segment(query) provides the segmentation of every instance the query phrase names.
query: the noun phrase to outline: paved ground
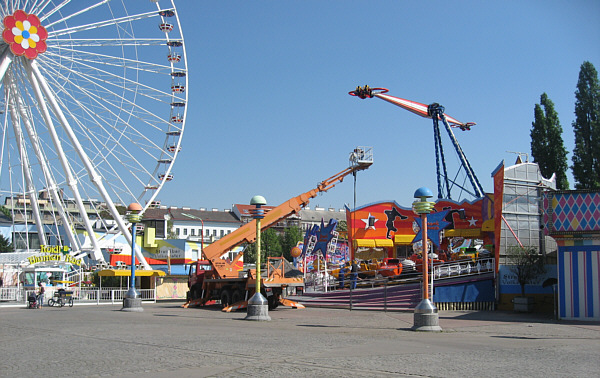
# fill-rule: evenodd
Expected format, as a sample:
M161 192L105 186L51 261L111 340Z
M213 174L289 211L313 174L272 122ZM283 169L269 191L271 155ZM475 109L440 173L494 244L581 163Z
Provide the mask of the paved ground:
M400 312L351 311L336 309L310 308L299 310L281 308L270 312L271 322L244 321L245 313L223 313L216 309L196 308L182 309L177 302L145 304L143 313L121 312L121 305L83 306L30 310L20 307L0 307L0 377L87 377L91 376L150 377L225 377L250 376L273 377L359 376L365 377L406 376L432 377L519 376L547 377L570 376L598 376L600 369L600 323L555 322L543 316L521 315L508 312L444 312L440 314L441 333L421 333L410 331L413 321L412 313Z

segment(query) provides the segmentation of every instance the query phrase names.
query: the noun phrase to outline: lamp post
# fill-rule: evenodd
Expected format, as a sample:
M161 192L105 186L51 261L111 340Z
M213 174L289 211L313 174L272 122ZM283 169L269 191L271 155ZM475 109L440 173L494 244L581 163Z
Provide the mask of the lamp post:
M264 218L264 210L262 206L266 205L266 201L264 197L257 195L251 199L250 204L255 206L255 208L250 210L252 216L256 221L256 280L255 293L248 302L247 315L245 320L266 321L270 321L271 319L268 314L268 300L260 293L261 269L261 219Z
M427 215L433 210L435 203L426 200L433 196L431 190L425 187L421 187L414 192L414 197L420 199L412 204L413 211L420 216L421 224L422 247L423 281L423 293L421 302L415 307L414 314L414 324L412 329L416 331L441 331L439 324L439 317L438 310L429 298L428 269L428 242L427 219Z
M135 242L136 236L136 225L141 221L141 217L140 213L142 209L141 205L137 203L132 203L127 208L129 212L128 220L132 225L132 234L131 257L131 275L129 288L123 300L123 307L120 311L133 312L144 312L141 303L142 301L138 293L135 288L135 250L136 246Z

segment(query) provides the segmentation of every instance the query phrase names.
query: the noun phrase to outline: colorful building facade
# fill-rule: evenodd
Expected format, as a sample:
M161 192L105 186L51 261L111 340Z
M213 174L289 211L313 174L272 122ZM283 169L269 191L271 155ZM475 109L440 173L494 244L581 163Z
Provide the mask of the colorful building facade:
M348 209L347 216L349 242L352 247L352 258L364 259L390 257L409 257L413 252L412 244L418 232L416 221L417 217L411 208L404 207L393 201L383 201L359 207L354 212ZM492 253L494 239L493 202L491 196L486 196L471 202L467 201L459 202L443 199L436 201L433 213L428 216L428 225L429 231L438 227L440 234L439 242L433 239L435 250L448 252L464 246L469 246L469 241L478 239L483 241L484 247Z
M555 192L545 192L543 197L544 205L544 228L546 233L554 238L558 244L557 260L558 278L558 315L560 319L587 320L600 320L600 191L557 191Z

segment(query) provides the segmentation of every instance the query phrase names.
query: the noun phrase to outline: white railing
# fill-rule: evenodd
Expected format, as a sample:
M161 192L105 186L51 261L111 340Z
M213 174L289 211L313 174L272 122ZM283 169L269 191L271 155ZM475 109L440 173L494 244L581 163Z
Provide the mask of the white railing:
M129 288L99 288L95 287L91 288L85 288L73 287L66 291L72 292L72 296L75 304L80 303L113 304L122 302ZM0 290L0 301L7 302L13 302L26 304L29 294L37 295L37 290L19 288L15 287L2 287ZM136 289L142 301L156 303L156 289ZM44 296L44 305L47 305L49 299L53 297L58 288L51 287L47 287Z
M82 288L80 293L74 293L74 298L83 301L89 302L104 303L108 302L113 303L118 303L123 301L128 290L129 289L115 288ZM136 289L140 298L144 301L156 302L156 289Z
M18 297L19 291L20 290L16 287L1 287L0 290L0 301L16 301Z
M452 261L433 266L433 280L489 273L495 272L495 258L484 258L475 260L468 260ZM422 278L422 273L415 270L411 272L405 271L402 276L391 279L383 278L379 276L377 270L359 271L359 277L367 277L359 279L362 287L369 286L373 287L383 285L384 283L389 284L405 282L407 280ZM305 274L305 287L306 291L328 291L327 287L333 289L338 286L339 282L332 274L321 271L309 272ZM351 281L351 276L348 272L345 276L345 285L348 286Z
M495 266L495 258L485 258L487 259L468 260L449 262L439 265L434 265L434 278L437 279L449 277L453 277L480 274L494 272Z

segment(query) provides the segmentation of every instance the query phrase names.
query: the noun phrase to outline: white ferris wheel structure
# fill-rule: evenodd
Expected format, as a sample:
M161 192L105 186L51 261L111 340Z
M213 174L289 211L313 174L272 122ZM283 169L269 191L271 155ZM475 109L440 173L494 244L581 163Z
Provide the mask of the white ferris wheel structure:
M13 242L27 249L35 249L33 240L40 244L69 245L73 256L90 256L93 260L103 261L102 252L121 234L131 246L131 234L122 210L131 202L141 203L144 212L155 201L160 190L174 178L172 167L180 151L187 110L188 82L185 46L176 8L172 0L5 0L0 3L1 25L0 56L0 198L6 214L20 226L13 225ZM145 267L149 267L138 249L136 255Z

